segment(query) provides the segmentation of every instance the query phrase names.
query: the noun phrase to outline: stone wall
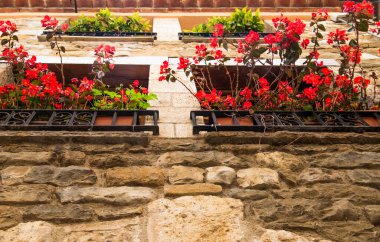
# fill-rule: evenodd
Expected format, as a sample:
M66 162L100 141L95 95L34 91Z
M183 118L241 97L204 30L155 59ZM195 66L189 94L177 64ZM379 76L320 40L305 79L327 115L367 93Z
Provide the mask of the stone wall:
M65 132L0 132L0 174L1 178L0 195L0 241L176 241L380 241L380 137L376 134L331 134L291 133L283 132L262 134L246 133L216 133L189 139L163 139L142 134L89 132L85 133Z
M251 7L272 8L298 8L295 10L301 10L300 8L308 7L313 8L324 7L337 8L341 3L337 0L267 0L77 0L78 7L82 10L87 9L104 7L117 8L124 11L139 8L143 8L142 10L178 9L186 8L189 10L205 11L214 10L239 7L243 7L247 6ZM72 9L74 6L74 0L8 0L0 2L0 7L5 8L28 9L42 9L53 8L56 10L63 10L62 8ZM4 12L7 9L3 9Z

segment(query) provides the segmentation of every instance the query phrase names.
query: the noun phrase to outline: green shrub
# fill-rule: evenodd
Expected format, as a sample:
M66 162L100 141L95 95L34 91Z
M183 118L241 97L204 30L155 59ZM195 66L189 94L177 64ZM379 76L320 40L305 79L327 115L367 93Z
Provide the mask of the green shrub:
M260 11L258 8L253 15L251 10L246 7L242 9L235 9L235 12L230 15L232 16L226 17L217 17L209 18L206 23L203 23L194 27L190 32L203 33L213 33L215 24L223 24L225 32L235 33L239 32L243 33L244 32L248 32L252 30L259 32L263 32L265 30L265 26L264 22L260 16Z
M111 32L115 31L120 32L145 32L151 30L150 21L140 16L137 12L132 15L125 18L121 17L113 17L111 13L108 8L105 9L101 9L97 14L96 12L95 17L89 17L81 16L76 20L70 22L70 26L67 32Z

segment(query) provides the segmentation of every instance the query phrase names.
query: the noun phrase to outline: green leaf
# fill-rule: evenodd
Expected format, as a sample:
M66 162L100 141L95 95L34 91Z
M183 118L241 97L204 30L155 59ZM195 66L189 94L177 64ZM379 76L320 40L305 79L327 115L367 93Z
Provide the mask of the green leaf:
M365 32L367 32L369 28L368 21L364 20L361 20L357 25L357 27L358 31Z
M353 47L357 47L358 45L356 41L357 40L351 39L349 43L349 46Z
M7 39L2 39L1 41L1 45L5 45L8 44L9 40Z
M18 42L19 41L18 36L14 35L13 38L13 40Z
M322 24L318 24L317 26L319 27L317 28L323 31L326 31L326 29L324 25Z

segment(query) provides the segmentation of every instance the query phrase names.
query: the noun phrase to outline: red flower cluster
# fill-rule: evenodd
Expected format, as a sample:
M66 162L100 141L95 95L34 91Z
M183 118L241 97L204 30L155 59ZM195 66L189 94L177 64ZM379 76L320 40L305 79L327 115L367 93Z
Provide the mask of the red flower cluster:
M13 33L17 31L17 28L16 24L10 21L0 21L0 31L3 35L5 33L9 34Z
M328 19L328 13L326 9L318 9L316 13L313 12L312 15L312 20L317 21L324 21Z
M100 56L105 58L109 58L113 57L113 56L115 52L115 47L113 46L100 44L95 50L95 55Z
M334 32L330 32L328 35L327 43L330 44L337 43L338 45L340 44L344 44L348 39L348 38L347 34L345 30L336 29L336 31Z
M222 37L224 34L224 28L223 24L216 24L214 27L214 31L213 36L216 37Z
M159 81L167 80L166 79L166 74L168 74L170 69L169 68L169 63L168 61L164 61L162 65L160 67L160 74Z
M58 21L56 18L51 18L50 16L46 15L45 15L43 19L41 21L42 27L49 28L53 28L53 29L57 27L59 22Z
M359 1L358 3L353 1L346 1L343 6L343 11L349 13L354 13L357 15L372 16L374 13L374 7L371 2L369 2L365 0L364 0L360 3Z

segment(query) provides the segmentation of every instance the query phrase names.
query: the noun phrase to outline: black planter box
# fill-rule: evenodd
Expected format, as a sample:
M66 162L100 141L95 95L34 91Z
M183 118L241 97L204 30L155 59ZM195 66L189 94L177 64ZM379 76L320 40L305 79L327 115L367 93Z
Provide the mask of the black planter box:
M157 39L157 33L153 32L66 32L60 34L60 40L67 41L115 41L136 42L152 42ZM37 36L40 42L46 41L46 37L51 31L43 31L42 35Z
M251 114L247 111L191 111L190 116L193 126L193 134L198 134L202 131L212 132L213 131L247 131L260 132L283 131L310 132L380 132L380 111L374 111L338 112L314 112L310 111L290 112L274 111L276 112L255 112ZM226 120L230 123L222 123L221 120ZM199 122L202 117L204 122Z
M157 110L101 110L97 111L91 110L0 110L0 130L25 130L36 131L40 130L53 131L62 131L66 130L79 131L128 131L132 132L151 131L155 136L159 134L158 120L159 114ZM145 123L145 117L147 116L152 117L151 125ZM100 123L101 119L106 120L106 123Z
M181 32L179 33L178 34L179 40L181 40L185 42L208 42L210 38L213 38L213 33L205 33L185 32ZM247 32L245 33L231 33L227 35L226 35L222 37L228 40L243 40L249 33ZM274 33L258 32L259 35L261 39L268 35Z

